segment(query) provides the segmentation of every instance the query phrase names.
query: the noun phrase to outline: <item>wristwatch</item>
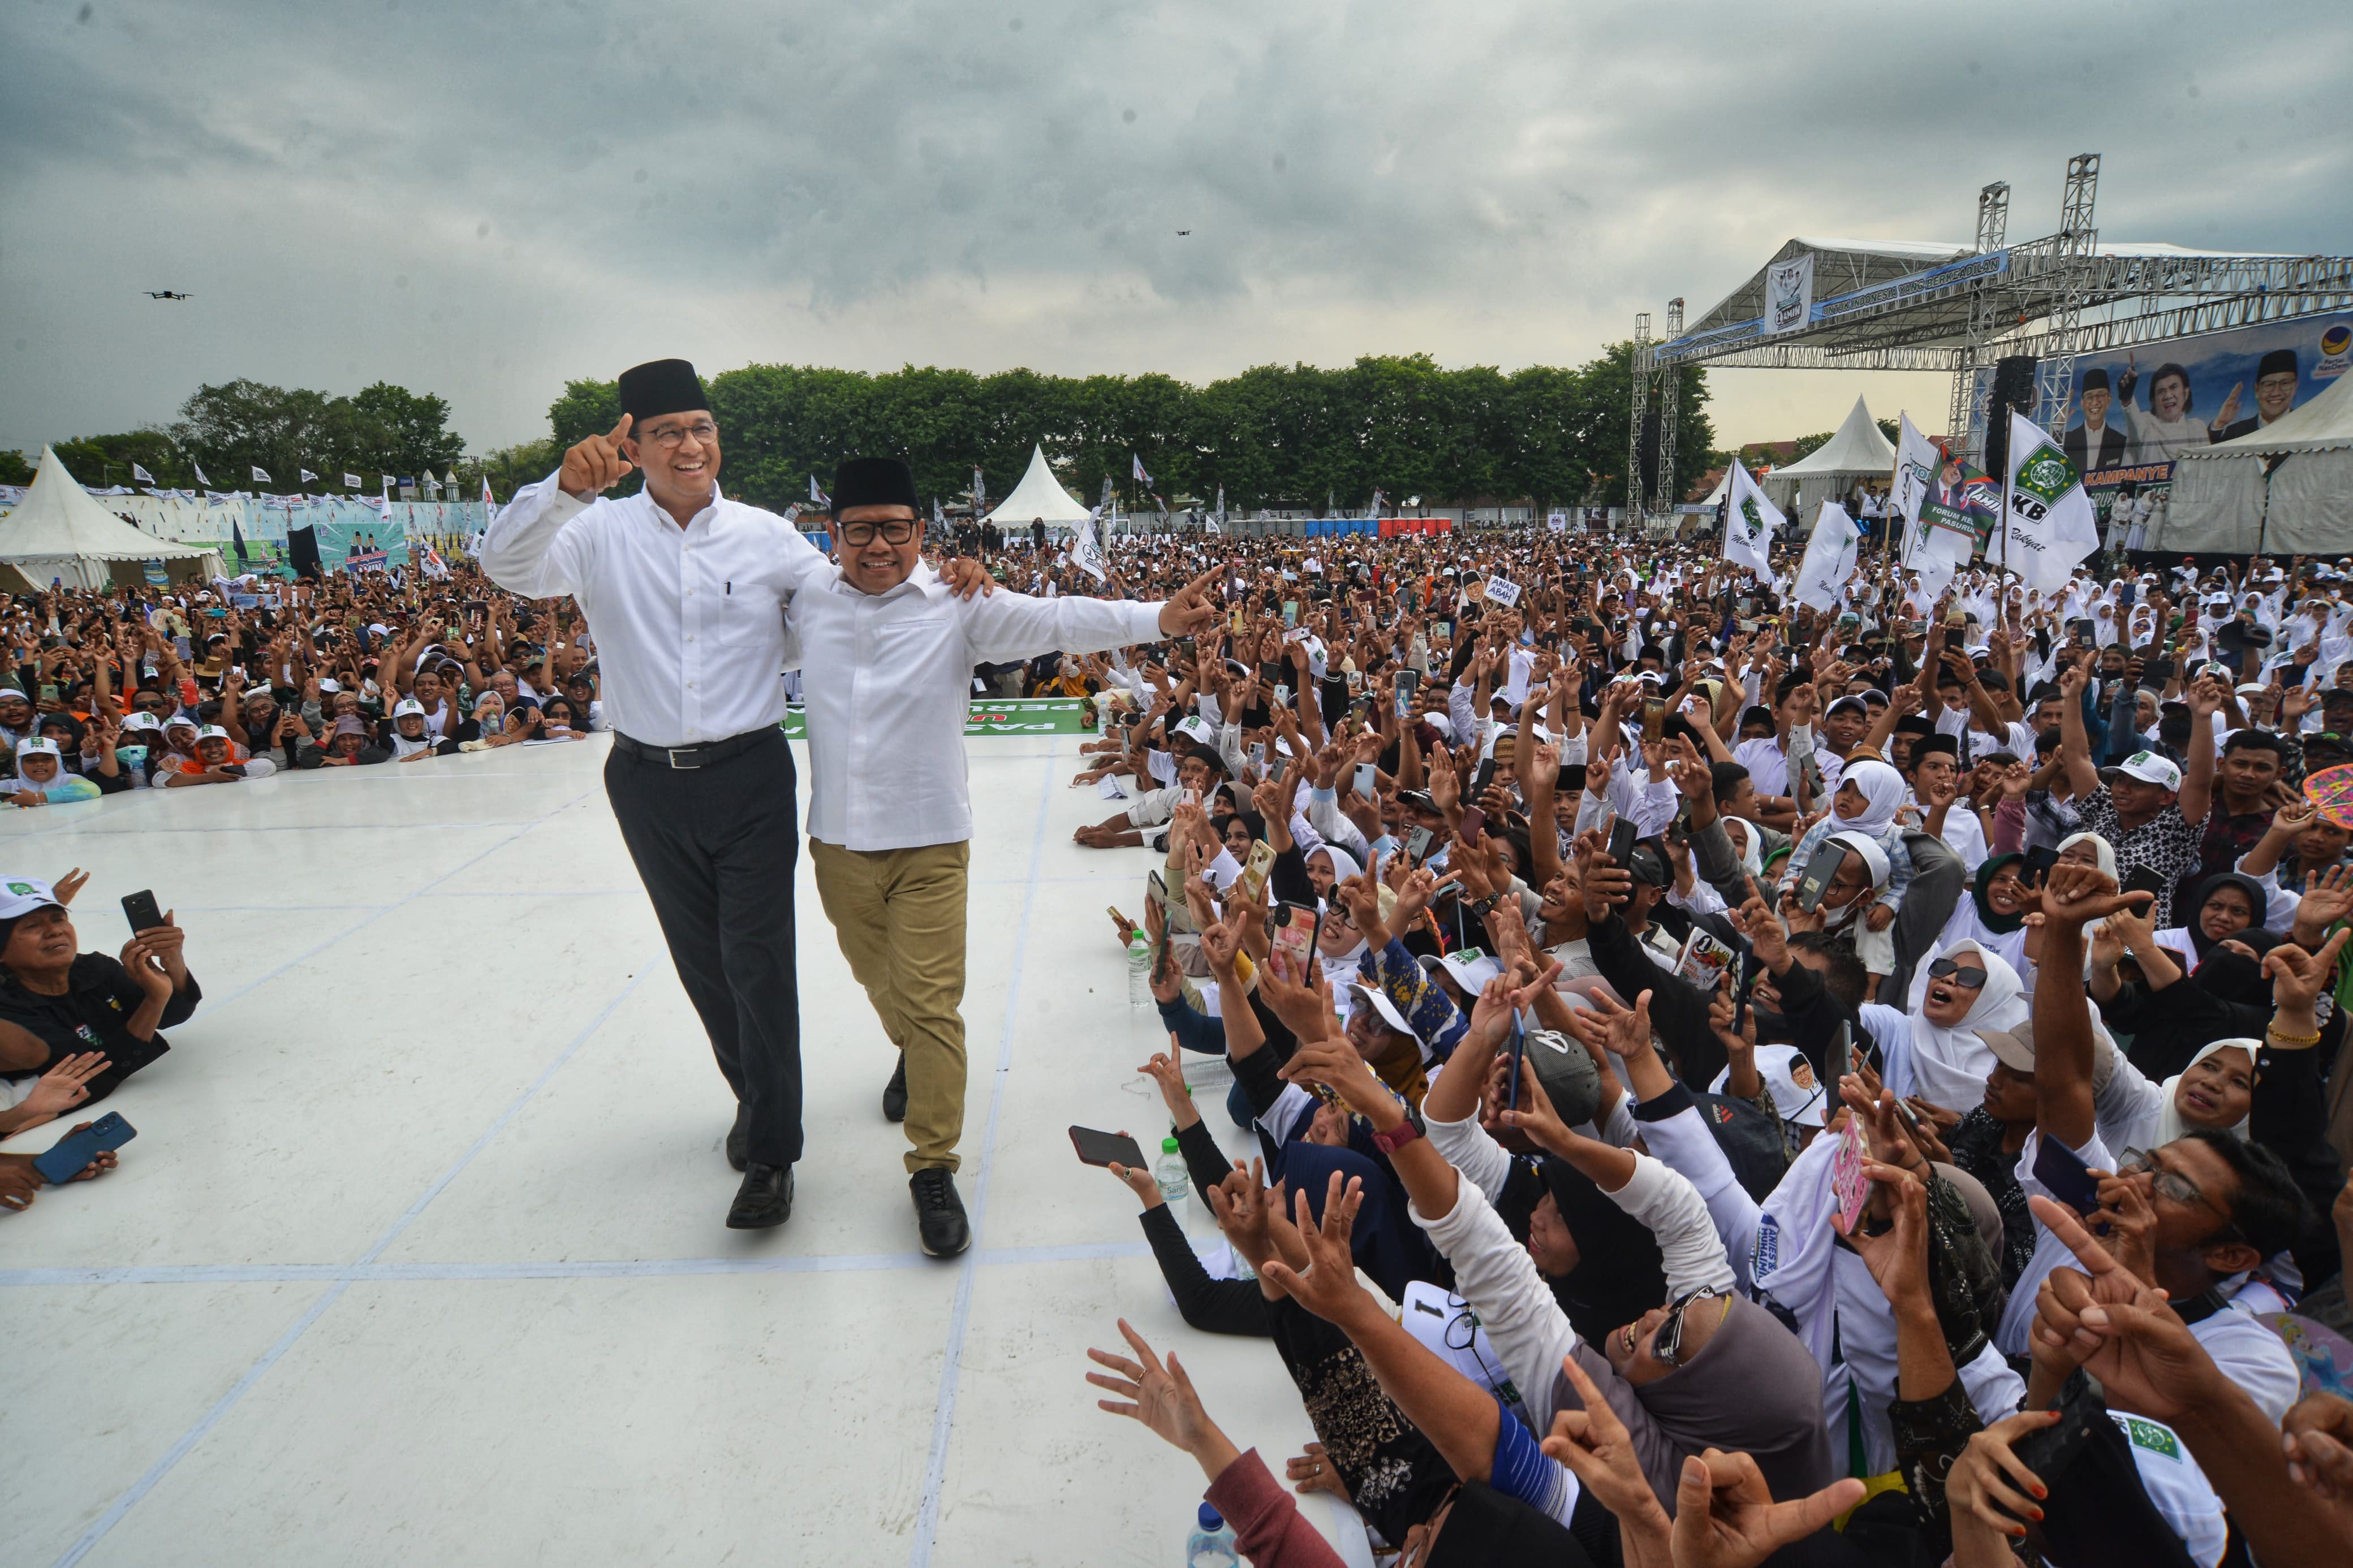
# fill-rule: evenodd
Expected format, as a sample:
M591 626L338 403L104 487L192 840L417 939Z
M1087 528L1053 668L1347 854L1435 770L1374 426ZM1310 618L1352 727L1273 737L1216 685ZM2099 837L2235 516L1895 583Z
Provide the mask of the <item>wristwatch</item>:
M1422 1136L1422 1129L1409 1116L1397 1127L1387 1131L1376 1131L1371 1142L1386 1154L1393 1155L1402 1146Z
M1499 901L1499 895L1491 894L1486 897L1471 901L1468 907L1474 917L1482 920L1492 912Z

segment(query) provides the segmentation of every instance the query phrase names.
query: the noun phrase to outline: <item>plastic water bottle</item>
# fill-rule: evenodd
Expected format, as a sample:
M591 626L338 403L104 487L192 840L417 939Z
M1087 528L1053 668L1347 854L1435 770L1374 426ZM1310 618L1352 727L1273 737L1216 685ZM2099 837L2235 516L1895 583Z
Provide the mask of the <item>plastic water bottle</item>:
M1155 1007L1155 1001L1151 990L1152 944L1146 933L1139 929L1134 931L1127 949L1130 1001L1132 1009L1142 1010Z
M1234 1534L1213 1507L1204 1501L1198 1508L1196 1529L1189 1535L1186 1550L1186 1568L1240 1568L1240 1560Z
M1174 1135L1163 1139L1160 1156L1154 1163L1153 1173L1162 1197L1183 1226L1187 1218L1187 1204L1190 1194L1188 1168L1181 1153L1178 1141Z

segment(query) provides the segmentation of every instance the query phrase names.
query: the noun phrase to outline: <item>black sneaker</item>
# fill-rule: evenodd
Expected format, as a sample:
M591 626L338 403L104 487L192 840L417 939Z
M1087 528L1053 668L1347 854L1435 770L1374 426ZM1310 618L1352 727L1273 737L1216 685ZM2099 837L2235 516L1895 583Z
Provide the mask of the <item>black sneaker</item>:
M909 1184L918 1215L919 1237L923 1252L939 1258L962 1254L970 1245L970 1231L966 1214L955 1186L953 1173L943 1167L929 1167L914 1172Z
M733 1169L740 1173L747 1170L748 1122L748 1110L740 1104L733 1123L725 1138L724 1146L726 1159Z
M765 1228L782 1225L790 1217L794 1194L793 1167L753 1163L749 1164L725 1222L728 1228L744 1229Z
M905 1119L908 1099L906 1058L902 1050L896 1067L881 1096L882 1112L888 1121L900 1124Z

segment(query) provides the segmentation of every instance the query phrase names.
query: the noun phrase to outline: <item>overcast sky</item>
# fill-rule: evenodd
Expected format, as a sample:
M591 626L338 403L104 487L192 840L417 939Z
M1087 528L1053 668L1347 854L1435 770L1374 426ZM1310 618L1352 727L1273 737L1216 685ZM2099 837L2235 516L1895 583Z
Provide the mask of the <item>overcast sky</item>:
M1255 364L1427 351L1447 364L1578 363L1680 292L1697 318L1794 234L1969 240L1978 185L2011 181L2013 239L2050 231L2069 153L2105 153L2098 215L2104 237L2283 252L2353 252L2353 8L2337 0L2269 0L2261 8L2122 4L1566 5L1345 0L657 5L553 0L13 0L1 13L0 447L163 422L198 384L243 376L347 393L379 378L444 395L474 451L539 435L561 383L677 353L712 373L754 361L1219 376ZM1942 429L1946 378L1729 371L1713 376L1718 439L1759 440L1832 426L1859 393Z

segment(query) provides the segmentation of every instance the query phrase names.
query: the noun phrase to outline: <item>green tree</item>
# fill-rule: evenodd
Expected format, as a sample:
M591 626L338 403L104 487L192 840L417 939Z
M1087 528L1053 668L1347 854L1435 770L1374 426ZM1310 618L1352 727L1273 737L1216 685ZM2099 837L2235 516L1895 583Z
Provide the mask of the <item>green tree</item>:
M37 471L36 463L22 450L0 450L0 484L17 485L30 485Z

